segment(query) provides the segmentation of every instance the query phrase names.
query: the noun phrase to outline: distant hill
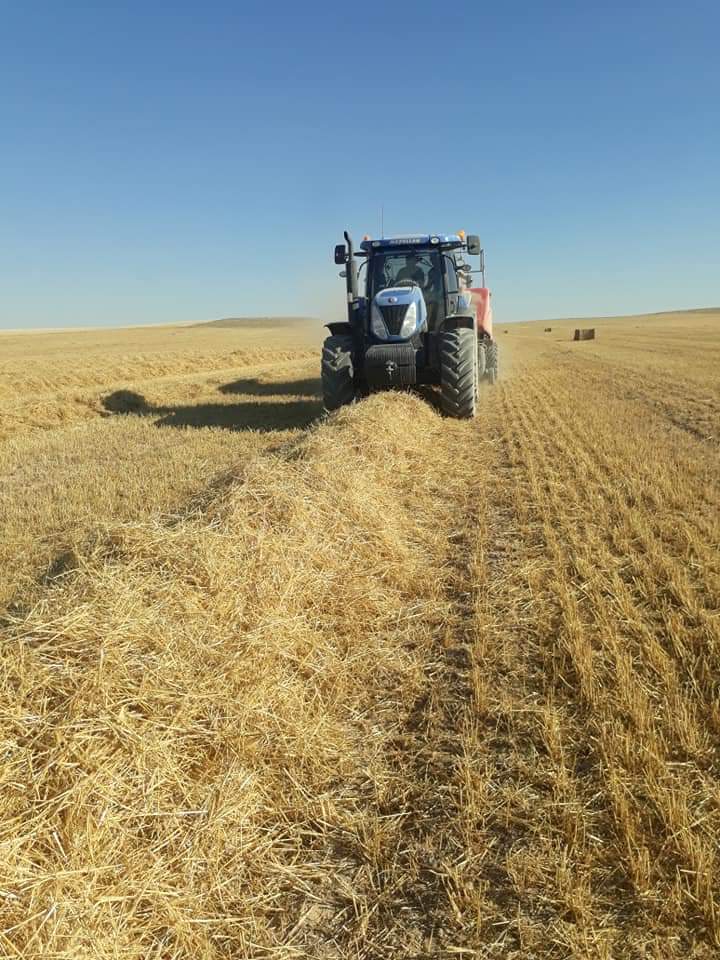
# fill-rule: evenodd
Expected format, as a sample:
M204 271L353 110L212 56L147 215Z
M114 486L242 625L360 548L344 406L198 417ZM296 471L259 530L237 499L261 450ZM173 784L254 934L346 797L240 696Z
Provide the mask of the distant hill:
M652 317L657 316L664 316L688 314L705 314L720 315L720 307L705 307L701 308L691 308L674 311L663 311L655 313L645 314L639 315Z
M293 325L298 323L317 322L314 318L306 317L269 317L231 317L214 320L194 325L195 326L229 328L235 327L242 328L259 328L268 327L275 328Z
M557 317L533 321L537 323L576 323L594 321L603 321L652 320L660 319L681 320L684 316L691 315L695 317L706 317L710 319L720 319L720 307L704 307L702 308L694 308L653 312L637 314L570 317Z

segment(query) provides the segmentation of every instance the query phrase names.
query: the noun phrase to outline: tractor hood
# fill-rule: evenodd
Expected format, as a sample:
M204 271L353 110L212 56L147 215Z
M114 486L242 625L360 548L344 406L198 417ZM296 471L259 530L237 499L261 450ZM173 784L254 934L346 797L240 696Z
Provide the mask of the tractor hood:
M383 289L376 294L371 305L371 331L375 338L384 342L406 341L427 329L427 309L421 289L416 285L410 286L405 285Z

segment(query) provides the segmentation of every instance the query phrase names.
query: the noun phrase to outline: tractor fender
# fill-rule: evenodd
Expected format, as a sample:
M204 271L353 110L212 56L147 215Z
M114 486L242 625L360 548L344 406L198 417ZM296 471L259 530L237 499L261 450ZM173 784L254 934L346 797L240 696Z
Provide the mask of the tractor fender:
M342 322L333 322L325 324L325 327L330 330L331 335L354 335L354 330L352 325L348 321Z
M461 328L474 329L476 325L476 316L469 314L456 314L446 318L443 325L443 329L448 331Z

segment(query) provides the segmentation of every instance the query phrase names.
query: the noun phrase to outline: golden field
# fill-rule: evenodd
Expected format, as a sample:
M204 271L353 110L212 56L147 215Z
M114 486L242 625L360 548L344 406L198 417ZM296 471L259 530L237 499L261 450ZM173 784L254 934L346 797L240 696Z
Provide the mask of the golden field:
M420 395L383 394L322 419L318 377L319 325L166 328L0 336L0 481L2 653L0 784L0 956L28 958L498 958L713 958L720 950L720 310L594 321L596 341L570 342L575 320L499 326L502 382L486 391L475 422L447 421Z

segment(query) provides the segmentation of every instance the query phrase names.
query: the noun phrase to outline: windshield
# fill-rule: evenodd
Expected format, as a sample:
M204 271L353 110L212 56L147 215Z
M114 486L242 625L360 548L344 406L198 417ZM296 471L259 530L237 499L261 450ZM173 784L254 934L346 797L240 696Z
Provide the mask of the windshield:
M379 291L388 287L407 284L413 282L421 288L426 302L434 301L439 302L443 295L440 256L438 251L416 251L394 252L385 254L377 254L372 257L369 277L370 285L369 295L372 297Z
M410 250L375 254L369 263L369 287L368 294L371 299L381 290L392 286L416 284L422 292L427 309L428 325L431 330L435 328L439 317L443 315L444 294L442 274L441 255L439 251L425 251Z

